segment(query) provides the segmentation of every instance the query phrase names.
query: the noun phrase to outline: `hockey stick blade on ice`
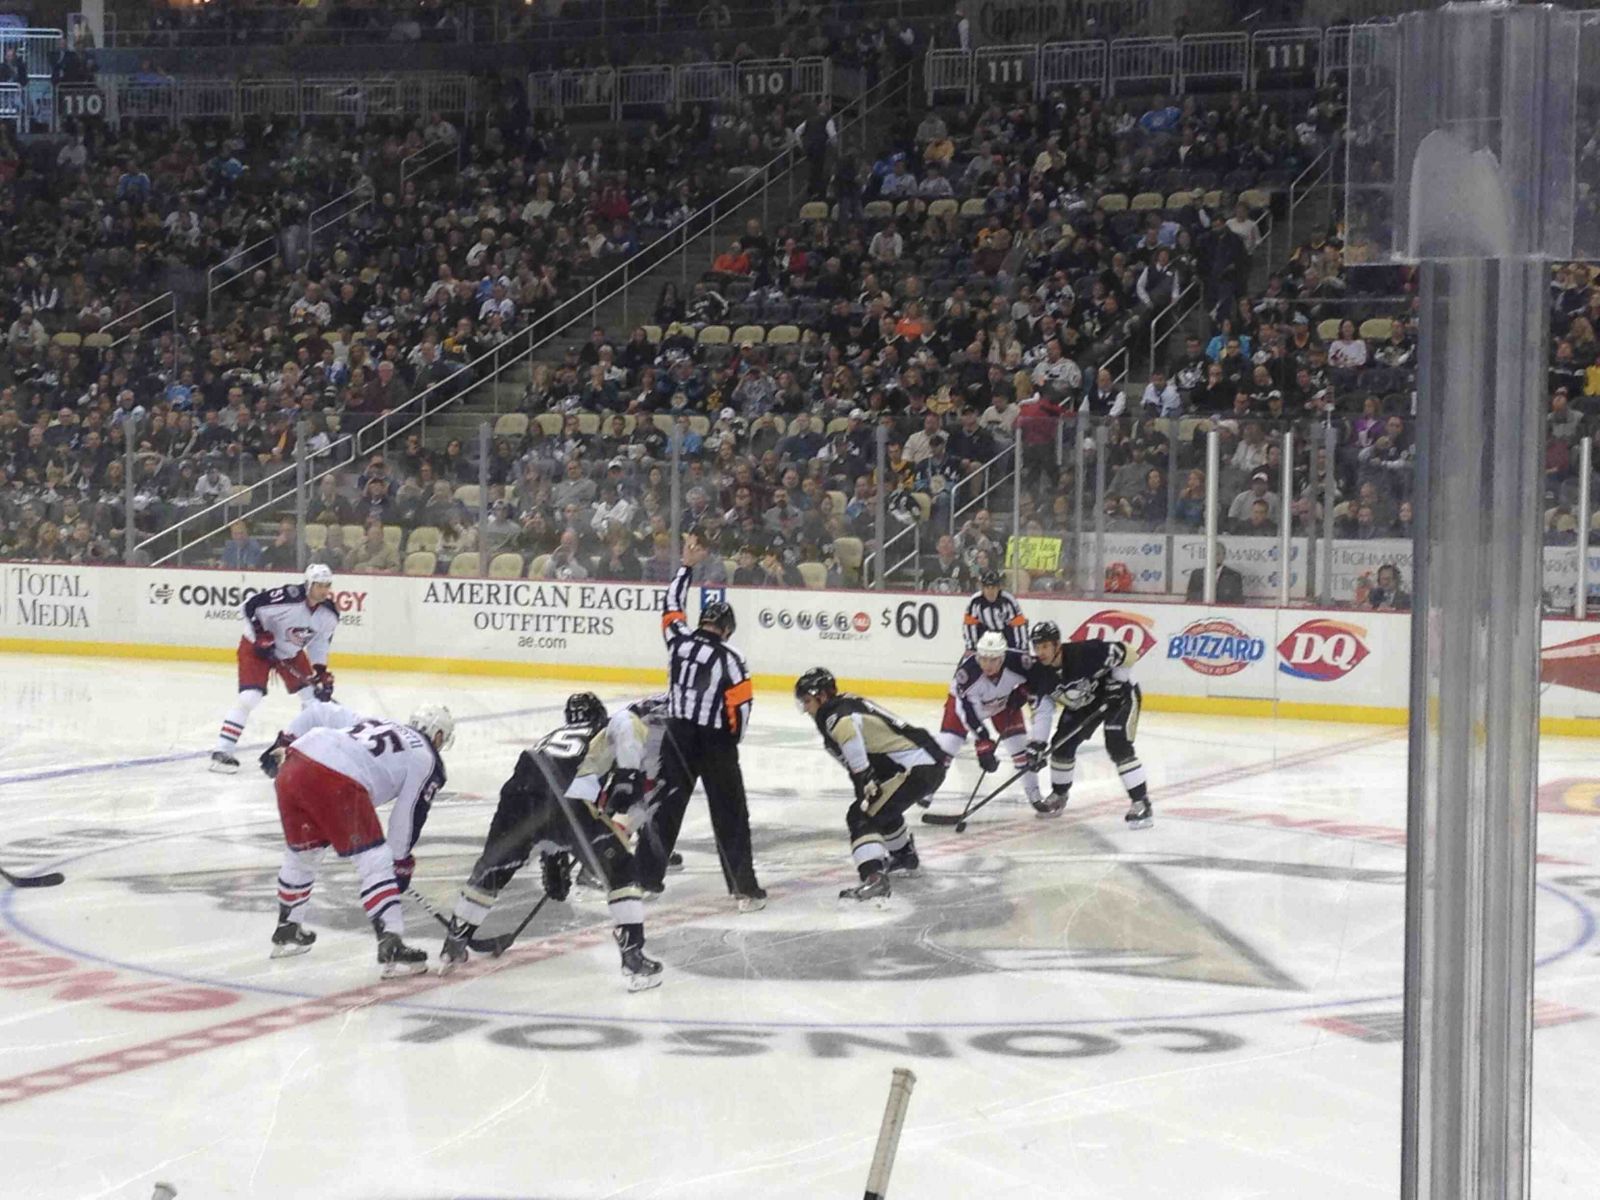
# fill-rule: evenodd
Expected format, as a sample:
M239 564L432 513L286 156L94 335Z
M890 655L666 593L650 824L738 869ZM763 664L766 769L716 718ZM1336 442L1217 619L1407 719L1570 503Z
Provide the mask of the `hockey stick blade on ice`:
M980 773L960 815L929 813L925 812L921 816L921 821L925 824L937 826L950 826L958 824L964 820L970 812L978 792L982 785L986 775Z
M62 884L66 878L59 872L52 872L31 876L17 876L0 867L0 878L12 886L20 889L53 887Z
M975 804L969 803L968 808L957 817L946 814L924 814L923 819L928 824L953 826L956 832L963 832L970 817L997 797L1024 775L1035 768L1022 767ZM1075 736L1094 718L1102 714L1109 705L1102 699L1085 713L1071 731L1057 738L1047 749L1046 754L1053 754L1057 748L1064 745Z
M468 947L476 953L487 953L496 958L502 956L511 946L532 921L549 898L546 894L535 905L514 930L509 933L487 938L468 940Z
M488 954L496 958L502 955L531 922L549 896L542 896L531 911L511 933L482 938L468 938L466 944L473 953ZM403 894L413 901L448 931L450 927L450 920L424 895L412 888L407 888Z

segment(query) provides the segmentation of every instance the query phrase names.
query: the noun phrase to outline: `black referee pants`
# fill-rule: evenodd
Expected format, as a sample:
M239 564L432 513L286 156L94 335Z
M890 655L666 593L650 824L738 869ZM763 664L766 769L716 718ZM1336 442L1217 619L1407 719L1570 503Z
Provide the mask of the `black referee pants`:
M748 894L758 886L753 866L747 799L738 754L738 743L732 734L676 717L668 721L662 745L662 801L648 828L640 839L634 864L641 884L661 885L668 856L674 849L688 803L697 782L704 782L710 817L727 887L734 894Z

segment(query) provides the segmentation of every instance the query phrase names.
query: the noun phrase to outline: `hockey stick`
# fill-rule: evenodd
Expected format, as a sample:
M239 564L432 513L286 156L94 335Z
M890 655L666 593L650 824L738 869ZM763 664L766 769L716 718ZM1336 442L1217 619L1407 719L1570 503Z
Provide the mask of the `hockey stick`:
M1039 768L1025 766L1014 773L976 804L970 804L962 814L953 817L947 814L924 814L923 819L928 824L953 826L957 832L963 832L971 816L996 798L1024 775ZM1083 715L1072 730L1057 738L1049 747L1045 754L1050 755L1086 728L1093 719L1103 715L1109 705L1103 698Z
M466 944L474 952L499 957L523 931L549 897L542 897L525 919L511 934L484 938L468 938ZM414 902L449 932L450 920L429 900L414 888L407 888L403 894Z
M20 876L14 875L0 868L0 877L12 886L20 889L53 887L62 884L65 878L60 872L53 872L32 876Z
M483 939L472 939L468 941L469 948L478 953L487 953L496 959L506 952L532 921L550 897L546 893L539 900L512 932Z
M956 825L964 821L971 811L978 792L986 777L986 773L980 773L959 817L953 817L949 814L922 813L921 817L922 823L938 826L945 826Z

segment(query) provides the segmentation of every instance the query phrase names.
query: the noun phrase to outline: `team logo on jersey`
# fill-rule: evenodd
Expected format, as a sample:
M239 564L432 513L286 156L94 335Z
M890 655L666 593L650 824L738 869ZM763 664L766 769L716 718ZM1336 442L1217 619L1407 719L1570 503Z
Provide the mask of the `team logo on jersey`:
M1230 620L1218 618L1204 618L1190 624L1168 641L1167 658L1177 660L1198 673L1209 676L1225 676L1238 673L1264 656L1267 647L1264 639L1254 637Z
M165 605L170 603L174 595L174 589L169 583L159 582L149 586L149 599L151 603Z
M1325 618L1315 618L1304 623L1284 637L1276 648L1280 658L1279 671L1294 677L1319 682L1330 682L1344 677L1368 656L1369 650L1364 640L1366 630L1362 627Z
M1141 657L1157 644L1153 620L1140 614L1124 610L1102 610L1085 619L1067 640L1074 642L1093 640L1117 641L1127 646L1135 659Z

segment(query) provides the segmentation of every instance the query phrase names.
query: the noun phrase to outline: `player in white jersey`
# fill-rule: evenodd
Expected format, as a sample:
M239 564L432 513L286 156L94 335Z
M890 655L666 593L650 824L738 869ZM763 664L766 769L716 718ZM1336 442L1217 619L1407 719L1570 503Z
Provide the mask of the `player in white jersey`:
M979 767L986 773L998 769L997 746L1021 769L1030 763L1025 707L1029 698L1027 682L1031 659L1019 651L1008 648L1004 634L991 630L980 637L974 652L961 659L952 680L939 733L935 736L942 750L953 759L960 751L970 730L974 737ZM1031 803L1040 800L1039 770L1032 770L1023 776L1024 791ZM987 730L992 724L993 736Z
M453 741L454 721L447 707L430 705L417 710L406 724L367 719L342 729L320 724L290 741L274 782L286 846L278 879L278 924L272 940L274 958L307 952L316 939L300 920L312 893L318 865L330 845L340 857L352 859L360 878L362 906L378 937L378 960L385 979L426 970L426 952L406 946L400 897L404 886L396 876L396 858L407 860L435 795L446 779L440 752ZM392 802L394 806L386 837L375 809Z
M659 802L660 797L655 794L662 782L662 747L668 714L669 696L665 693L658 693L626 704L609 717L608 730L620 762L640 762L638 796L648 801ZM598 890L606 885L581 857L574 881L578 886ZM675 850L668 855L668 868L681 868L683 858ZM653 830L648 826L638 832L643 836L652 836Z
M307 568L304 581L253 594L243 605L244 630L237 649L238 697L224 719L210 763L211 771L232 774L240 767L234 752L251 712L262 702L270 677L276 673L290 694L301 694L303 699L331 700L334 680L327 666L332 640L340 619L331 597L333 574L328 566L314 563Z

